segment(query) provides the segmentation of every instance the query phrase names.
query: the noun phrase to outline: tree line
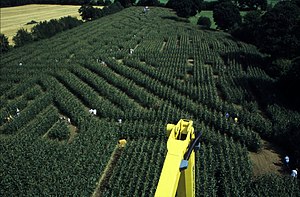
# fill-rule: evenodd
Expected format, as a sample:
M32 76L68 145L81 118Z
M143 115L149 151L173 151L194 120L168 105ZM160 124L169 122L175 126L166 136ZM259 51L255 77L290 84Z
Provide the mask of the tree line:
M14 37L13 36L14 47L20 47L32 42L37 41L43 39L49 38L60 32L67 30L82 24L83 21L71 16L66 16L68 17L63 17L58 20L56 19L52 19L49 21L44 21L40 22L32 28L30 32L23 28L19 29ZM92 20L111 14L115 13L122 10L124 8L119 1L108 6L106 6L102 9L98 8L94 8L93 6L89 5L84 5L80 7L79 12L83 20L88 21ZM9 44L8 38L4 34L0 34L0 53L4 53L8 51L12 48ZM36 21L32 21L29 23L33 23Z
M24 5L31 4L53 4L70 5L82 5L86 4L97 5L105 6L111 4L111 0L1 0L0 3L0 7L8 7Z
M80 16L81 16L83 20L88 21L100 18L107 15L115 13L121 11L125 7L118 1L114 3L109 5L102 8L96 8L91 5L82 5L79 9Z
M58 19L52 19L49 21L44 21L40 22L33 27L31 32L28 32L26 29L22 28L18 30L16 34L13 38L14 43L14 47L20 47L32 42L51 37L58 33L66 30L71 29L83 23L82 22L82 21L77 19L77 18L69 16L65 17L63 17L57 20ZM9 45L8 39L4 34L0 34L0 51L1 53L6 52L12 47Z

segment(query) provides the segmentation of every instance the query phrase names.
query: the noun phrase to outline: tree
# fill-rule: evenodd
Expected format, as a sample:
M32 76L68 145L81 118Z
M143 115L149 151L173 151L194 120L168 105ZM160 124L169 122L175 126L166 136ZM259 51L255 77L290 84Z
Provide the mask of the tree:
M18 30L16 35L13 38L14 44L15 42L15 47L19 47L29 43L33 42L33 38L31 33L30 33L26 30L22 28Z
M256 10L260 9L262 10L266 10L268 4L267 0L238 0L238 4L240 8L240 9L247 10Z
M97 14L97 8L92 7L94 6L88 5L83 5L79 8L78 13L79 11L81 18L82 16L82 20L86 20L87 21L95 19L100 14Z
M243 41L248 43L255 44L257 35L257 28L261 22L261 18L262 12L260 11L249 11L243 18L243 22L240 26L240 27L233 31L232 34L235 37Z
M160 4L159 0L138 0L140 1L136 4L139 6L159 6Z
M5 35L0 33L0 51L1 53L6 52L9 50L9 43L8 39Z
M118 0L115 2L120 2L121 4L124 8L128 8L128 7L132 6L131 1L132 0Z
M201 12L202 4L203 4L203 0L194 0L194 5L198 12Z
M288 72L279 79L278 84L281 90L281 91L285 97L285 98L289 104L294 105L292 106L297 108L296 109L300 110L300 102L299 104L300 97L298 91L298 86L296 85L300 84L300 56L293 60L291 67Z
M195 16L200 9L201 6L198 6L201 4L202 0L201 1L197 0L169 0L167 4L166 3L166 7L171 8L176 11L176 14L181 17L185 17L187 18L191 16Z
M136 0L131 0L131 4L134 5L136 5Z
M59 19L59 21L62 25L64 30L70 29L77 26L81 25L83 23L80 19L79 21L76 17L66 16L68 17L63 17Z
M111 0L105 0L104 5L107 6L112 4Z
M261 50L263 52L268 53L277 58L292 58L296 57L300 55L300 34L299 30L300 22L300 8L293 3L289 2L280 2L275 5L275 7L268 12L262 16L262 19L257 36L257 45Z
M37 40L42 39L49 38L60 32L62 32L64 29L64 24L60 22L56 19L52 19L49 21L44 21L39 23L32 28L32 32L33 38Z
M300 0L293 0L292 2L295 3L299 8L300 6Z
M213 11L213 17L215 22L220 29L227 30L225 29L231 30L237 27L242 22L240 13L238 8L232 2L228 1L229 2L224 2L217 5Z
M210 18L201 16L198 20L197 24L204 27L208 29L211 27L211 22Z

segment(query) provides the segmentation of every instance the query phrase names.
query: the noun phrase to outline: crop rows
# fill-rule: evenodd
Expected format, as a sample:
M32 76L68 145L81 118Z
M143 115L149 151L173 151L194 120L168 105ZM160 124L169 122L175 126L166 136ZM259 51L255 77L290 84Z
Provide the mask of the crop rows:
M153 7L147 15L142 14L142 7L132 7L61 33L49 39L42 40L23 47L17 48L1 56L0 79L0 145L0 175L0 196L17 196L21 194L29 196L91 196L100 183L102 190L98 192L104 196L153 196L158 182L166 152L165 127L167 123L175 123L182 118L193 119L196 132L202 131L201 148L196 154L196 196L274 196L274 191L261 186L273 188L268 182L274 182L275 186L291 180L280 177L267 176L254 179L248 151L258 151L261 147L261 136L276 140L281 137L291 135L300 122L299 113L288 110L275 104L265 104L274 97L265 93L272 88L273 79L260 69L263 63L263 56L252 46L232 40L226 33L215 31L204 31L178 18L167 9ZM125 138L128 142L125 148L116 150L119 154L117 161L113 160L117 142L121 138ZM297 182L293 182L282 189L296 196L299 190ZM98 182L105 168L111 169L104 183ZM89 114L89 109L97 109L97 116ZM5 119L12 114L14 118L11 122ZM114 166L106 166L111 158ZM17 108L21 110L19 116L15 113ZM121 118L122 124L116 122Z

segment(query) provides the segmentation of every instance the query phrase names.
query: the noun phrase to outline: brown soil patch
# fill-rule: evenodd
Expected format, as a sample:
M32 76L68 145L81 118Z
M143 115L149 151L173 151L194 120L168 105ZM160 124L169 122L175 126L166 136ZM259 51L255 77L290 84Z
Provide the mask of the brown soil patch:
M77 130L78 130L76 126L75 128L75 126L70 124L68 127L69 127L70 135L68 142L69 143L71 143L74 139L77 134L78 134Z
M284 151L269 142L262 140L262 150L257 153L249 152L249 155L253 165L253 172L254 176L257 176L262 175L267 173L271 173L282 174L284 171L284 166L282 162L282 158L285 156Z

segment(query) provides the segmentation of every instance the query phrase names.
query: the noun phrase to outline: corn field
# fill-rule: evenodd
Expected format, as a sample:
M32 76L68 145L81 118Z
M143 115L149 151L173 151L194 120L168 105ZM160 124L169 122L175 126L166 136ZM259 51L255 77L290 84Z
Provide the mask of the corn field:
M196 132L202 131L201 148L196 154L196 196L300 196L300 191L298 182L286 176L270 175L255 179L252 172L252 164L248 155L249 151L260 151L262 137L279 136L292 124L300 124L300 114L274 104L268 105L267 110L261 108L258 99L268 100L272 95L265 94L266 98L259 97L271 88L273 80L260 68L262 56L254 46L239 42L223 32L202 30L182 19L177 18L172 11L162 8L151 8L147 14L142 13L143 7L132 7L115 14L104 17L59 34L49 39L39 41L1 55L0 116L0 196L91 196L97 187L98 182L115 150L119 139L124 137L128 142L119 155L101 188L100 195L105 196L154 196L166 153L166 140L165 129L167 123L176 123L180 118L193 119ZM88 109L97 109L97 115L91 115ZM281 117L285 117L284 124L279 124ZM280 186L282 190L271 190ZM118 123L117 119L122 119L122 124ZM17 107L21 112L16 113Z

